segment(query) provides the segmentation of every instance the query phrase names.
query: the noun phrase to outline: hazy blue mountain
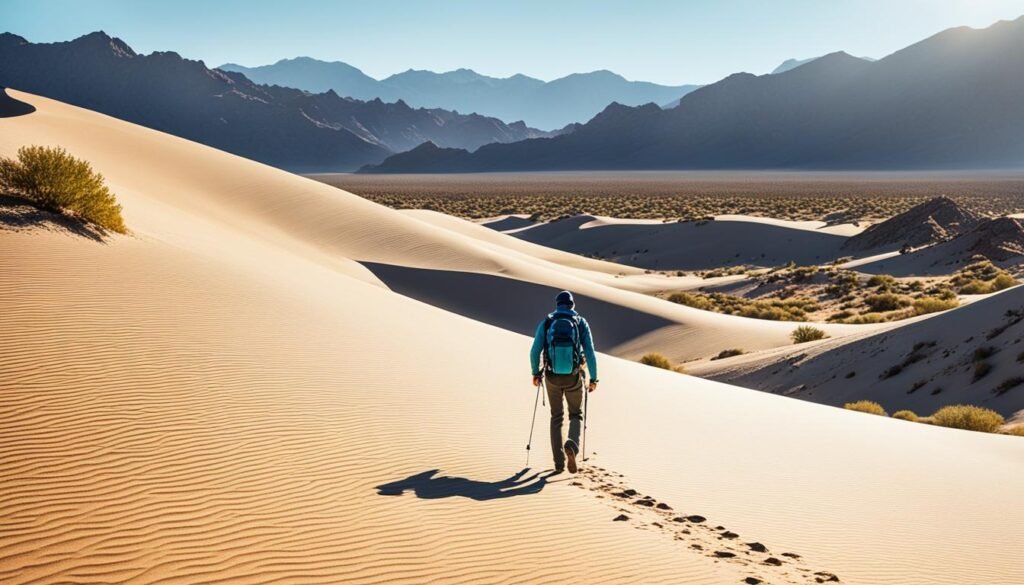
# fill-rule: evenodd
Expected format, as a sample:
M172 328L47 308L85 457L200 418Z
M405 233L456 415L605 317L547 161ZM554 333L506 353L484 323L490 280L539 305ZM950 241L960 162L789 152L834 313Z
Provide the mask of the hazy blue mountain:
M222 65L218 69L242 73L256 83L296 88L318 93L322 93L332 90L343 96L365 101L376 99L393 102L402 97L380 82L367 75L357 68L339 61L327 62L305 57L299 57L292 59L283 59L274 64L250 68L230 63Z
M779 74L791 70L820 58L821 57L811 57L813 58L801 59L788 59L775 68L770 74ZM871 62L875 61L875 59L868 57L860 57L860 59Z
M490 77L466 68L442 73L422 70L409 70L377 81L352 66L338 62L330 63L302 57L259 67L247 68L232 64L223 65L220 69L242 72L258 83L275 84L313 91L332 89L340 95L363 99L380 98L385 101L403 100L414 107L441 108L465 113L473 112L506 120L521 120L531 126L546 129L561 128L569 124L587 121L613 101L629 105L639 105L650 102L665 103L679 98L697 87L693 85L666 86L645 82L634 82L608 71L573 74L547 83L521 74L505 78Z
M665 110L652 105L635 107L613 104L573 133L549 139L483 147L474 153L448 154L431 170L439 172L594 169L918 169L1024 167L1024 21L1024 17L979 30L963 27L947 30L873 63L840 52L828 55L783 73L757 76L741 72L687 94L676 108ZM402 167L388 160L382 167L397 173ZM429 166L421 155L416 162L420 171Z
M380 100L362 101L340 96L334 92L312 93L288 87L255 84L241 73L207 69L203 62L184 59L170 51L141 56L120 40L99 31L68 42L35 44L13 34L0 34L0 84L71 103L276 166L301 171L344 171L382 160L390 154L413 148L428 140L444 146L473 150L484 144L555 135L530 128L523 123L507 124L495 118L476 115L463 115L439 109L415 109L401 101L386 103Z

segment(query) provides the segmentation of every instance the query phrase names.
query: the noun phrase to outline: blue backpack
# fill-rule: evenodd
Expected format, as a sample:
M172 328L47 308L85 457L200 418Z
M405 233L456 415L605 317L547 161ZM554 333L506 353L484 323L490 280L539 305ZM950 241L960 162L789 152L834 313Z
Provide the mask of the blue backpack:
M581 365L582 351L582 337L580 333L580 319L578 315L563 313L552 313L547 317L545 325L545 344L544 348L547 368L551 373L563 375L576 373Z

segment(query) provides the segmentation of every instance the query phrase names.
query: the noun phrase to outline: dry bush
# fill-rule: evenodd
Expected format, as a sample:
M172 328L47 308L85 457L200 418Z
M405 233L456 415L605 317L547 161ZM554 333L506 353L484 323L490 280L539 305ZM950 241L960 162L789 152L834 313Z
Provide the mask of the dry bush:
M718 354L710 359L712 360L718 360L736 356L742 355L746 352L742 349L734 348L736 349L729 349L723 350Z
M28 199L40 207L79 218L102 229L120 233L128 232L121 214L121 207L106 185L103 176L94 171L88 162L75 158L59 147L27 146L19 149L16 159L0 158L0 190Z
M935 412L931 417L933 424L946 427L983 432L995 432L1004 422L1003 416L992 410L972 405L955 405L944 407Z
M1024 437L1024 425L1019 425L1011 427L1005 428L1000 432L1003 434L1015 436L1019 436Z
M659 353L647 353L640 359L640 363L650 366L668 370L672 370L673 368L672 364L667 357Z
M937 297L924 297L914 300L913 305L915 315L921 315L945 311L955 308L959 306L959 301L955 298L947 300Z
M919 418L917 414L910 410L899 410L892 414L892 418L914 422L917 422Z
M910 300L900 295L889 293L872 295L865 298L864 303L869 307L872 312L883 312L892 311L907 307L911 304Z
M798 344L822 339L826 337L825 331L812 326L800 326L791 333L791 338L795 344Z
M881 405L875 402L867 400L863 400L844 404L843 408L849 410L883 416L887 416L887 413Z

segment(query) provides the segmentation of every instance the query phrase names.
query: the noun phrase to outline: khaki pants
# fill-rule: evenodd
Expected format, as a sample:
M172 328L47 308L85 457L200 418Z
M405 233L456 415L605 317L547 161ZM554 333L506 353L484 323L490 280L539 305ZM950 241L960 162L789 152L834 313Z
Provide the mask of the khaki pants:
M562 468L565 464L565 455L563 449L563 437L562 432L565 410L562 399L568 405L569 417L568 443L575 452L579 453L579 443L583 417L582 407L583 397L583 380L582 371L574 375L560 375L549 373L545 376L547 392L551 410L550 437L555 467Z

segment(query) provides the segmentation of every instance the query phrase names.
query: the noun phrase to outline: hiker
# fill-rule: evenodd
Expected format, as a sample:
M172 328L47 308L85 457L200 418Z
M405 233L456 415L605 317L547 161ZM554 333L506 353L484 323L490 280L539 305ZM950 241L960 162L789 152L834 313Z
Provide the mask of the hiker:
M589 323L574 310L574 300L570 291L561 291L556 298L556 309L538 325L530 354L533 382L533 386L539 386L544 375L551 413L550 435L556 473L567 468L572 474L577 472L576 456L579 452L579 444L583 415L583 374L582 367L584 358L591 379L588 386L588 392L594 392L598 383L596 357ZM564 415L563 399L568 405L570 423L567 440L562 444L562 430ZM541 361L542 354L544 359L542 370Z

